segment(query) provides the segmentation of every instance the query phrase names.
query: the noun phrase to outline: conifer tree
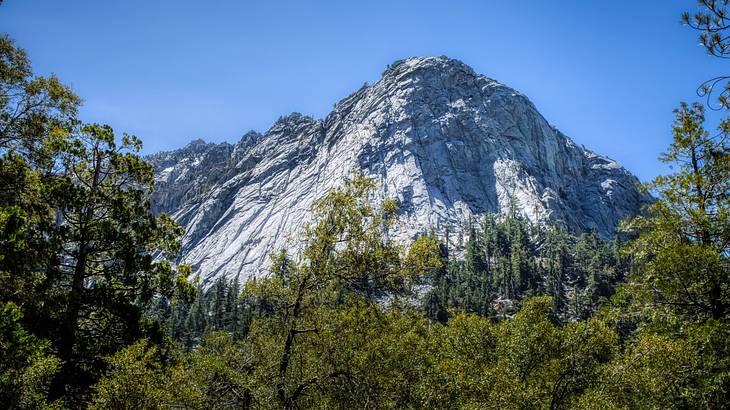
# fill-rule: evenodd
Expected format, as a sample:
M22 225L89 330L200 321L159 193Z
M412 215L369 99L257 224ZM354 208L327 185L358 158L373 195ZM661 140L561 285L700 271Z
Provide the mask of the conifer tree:
M727 138L730 127L730 121L723 121L716 135L711 135L703 128L704 116L702 105L683 105L677 110L673 130L673 141L661 160L674 164L676 170L673 174L657 177L649 186L659 198L650 208L650 216L635 219L628 227L639 230L639 235L630 248L637 261L642 267L632 279L633 286L642 299L658 307L668 314L676 314L689 321L700 321L710 318L717 320L726 318L730 310L730 263L727 258L730 253L730 148Z

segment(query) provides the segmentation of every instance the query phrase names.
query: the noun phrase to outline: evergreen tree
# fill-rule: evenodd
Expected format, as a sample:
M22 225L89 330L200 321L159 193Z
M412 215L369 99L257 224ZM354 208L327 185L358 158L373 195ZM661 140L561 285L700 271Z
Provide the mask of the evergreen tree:
M64 304L57 342L58 354L65 363L54 384L53 397L65 395L68 386L79 386L82 392L97 376L98 369L94 362L154 330L146 326L143 315L144 309L159 294L171 297L176 288L184 285L184 277L178 276L169 261L179 250L176 238L182 231L165 215L156 216L151 213L149 198L153 182L152 168L137 155L142 143L137 138L124 135L118 147L113 130L109 126L87 125L80 128L70 136L60 160L63 167L55 183L51 186L53 205L58 211L59 223L51 233L59 245L59 264L53 267L51 278L60 289L69 289L63 298Z
M727 406L727 392L730 387L730 353L728 316L730 312L730 193L730 147L727 143L730 121L722 121L717 135L711 136L703 127L704 117L702 105L683 105L677 110L673 130L673 142L661 159L674 165L675 173L658 177L648 186L658 198L650 207L647 215L635 219L625 227L634 230L637 236L625 250L633 256L636 265L627 284L617 294L611 314L616 323L634 323L641 338L635 349L648 350L652 362L646 364L646 372L661 368L672 369L688 356L700 359L681 365L691 377L682 379L687 391L678 394L663 386L646 386L668 394L679 403L693 403L688 407L723 408ZM667 358L660 358L662 350L678 352L666 362Z
M726 140L730 127L730 121L726 120L719 126L719 135L711 136L703 127L704 117L702 105L682 105L677 111L673 131L673 142L661 160L674 164L676 170L674 174L657 177L649 186L659 198L650 208L650 216L635 219L628 227L639 230L639 236L629 248L642 268L632 278L632 285L642 299L661 309L667 314L678 315L684 320L696 322L711 318L717 320L726 319L730 310L730 294L728 290L730 267L728 260L730 253L730 147Z
M558 311L562 311L567 303L565 296L565 281L568 270L572 263L570 257L568 238L567 233L560 227L550 228L547 234L547 238L542 251L542 258L544 262L543 272L545 285L544 290L547 295L551 296Z
M699 42L705 49L708 55L724 59L730 57L730 37L727 33L730 28L730 15L728 15L728 0L697 0L700 10L694 13L684 12L681 17L683 23L700 32ZM730 92L730 75L720 75L704 82L697 88L697 94L702 97L706 97L708 106L712 106L713 95L721 109L730 109L730 101L727 96Z
M109 126L81 125L75 118L80 99L56 78L34 76L27 55L5 35L0 40L0 178L4 182L0 187L0 301L20 307L22 326L36 337L47 340L62 363L50 386L51 400L62 399L72 406L83 404L89 387L99 376L104 367L103 358L141 337L160 335L157 324L149 322L144 316L158 295L189 294L189 288L184 280L185 268L180 276L169 262L177 250L176 236L181 232L170 219L150 212L149 201L153 180L151 167L139 157L140 141L134 137L124 136L118 140ZM157 306L166 309L165 303Z

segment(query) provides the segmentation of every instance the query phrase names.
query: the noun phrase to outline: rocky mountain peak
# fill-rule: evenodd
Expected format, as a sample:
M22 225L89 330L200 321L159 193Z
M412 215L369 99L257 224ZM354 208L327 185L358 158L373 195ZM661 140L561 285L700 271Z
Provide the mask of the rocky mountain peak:
M429 72L436 75L447 77L458 75L465 75L477 77L473 69L459 60L450 58L445 56L428 56L424 57L412 57L396 61L389 65L382 74L382 79L388 79L389 77L400 78L407 76L414 76L421 72Z
M318 121L311 117L294 111L293 113L281 117L273 124L268 133L278 133L285 132L289 134L297 134L300 130L314 125Z
M258 132L252 130L247 132L241 137L241 138L238 143L239 144L245 143L247 141L253 139L257 139L261 137L262 135Z
M297 113L279 118L265 134L249 133L237 144L200 145L150 157L156 166L157 191L154 198L156 209L171 213L187 229L183 242L183 259L208 281L219 275L244 277L266 273L270 253L285 246L296 252L300 228L309 220L311 204L356 171L372 177L378 184L375 200L393 196L402 204L399 223L392 231L392 237L406 243L427 230L454 232L485 213L506 212L515 208L525 217L537 224L560 224L573 231L595 230L609 238L621 218L636 213L647 200L636 188L636 178L613 160L579 147L543 118L531 102L519 92L477 73L461 61L442 57L412 57L392 63L375 84L364 86L338 103L322 121Z

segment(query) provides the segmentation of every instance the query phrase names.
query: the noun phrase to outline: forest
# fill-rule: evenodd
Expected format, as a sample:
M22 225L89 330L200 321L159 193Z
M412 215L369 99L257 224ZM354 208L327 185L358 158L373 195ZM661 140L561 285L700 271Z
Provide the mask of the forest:
M724 409L730 404L730 118L711 128L705 124L706 106L725 113L729 108L730 77L717 77L699 86L705 104L679 102L662 159L672 170L641 187L655 199L639 216L623 221L615 238L601 238L595 231L575 235L562 226L536 227L516 211L475 220L445 241L427 230L407 247L388 239L386 232L397 219L398 201L373 198L374 181L356 174L316 203L299 253L283 249L271 255L271 274L246 281L224 277L207 286L177 259L183 230L170 216L152 213L153 168L141 155L142 141L134 135L118 134L108 125L85 123L79 119L80 97L57 77L35 75L28 55L7 34L0 37L0 405L9 409L232 409L285 408ZM721 58L730 55L728 1L701 0L699 12L681 16L709 54Z

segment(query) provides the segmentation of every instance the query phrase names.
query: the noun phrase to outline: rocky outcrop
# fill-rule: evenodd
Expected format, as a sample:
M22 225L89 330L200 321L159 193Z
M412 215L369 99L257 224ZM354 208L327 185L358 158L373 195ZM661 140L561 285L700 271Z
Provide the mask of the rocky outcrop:
M326 118L318 120L296 113L279 119L264 135L250 131L236 144L207 144L197 140L180 150L150 156L156 170L155 210L168 212L186 228L181 255L205 281L221 275L246 277L266 273L269 253L284 246L297 249L299 228L308 220L310 204L356 171L377 179L376 198L396 197L401 203L399 222L392 230L391 237L407 242L426 230L458 229L467 220L485 213L506 212L513 207L536 224L563 224L572 231L597 230L603 237L611 237L620 218L636 213L647 199L637 190L637 179L614 161L578 146L546 121L524 95L494 80L478 74L461 62L441 56L400 60L389 66L377 83L364 87L342 100Z

